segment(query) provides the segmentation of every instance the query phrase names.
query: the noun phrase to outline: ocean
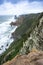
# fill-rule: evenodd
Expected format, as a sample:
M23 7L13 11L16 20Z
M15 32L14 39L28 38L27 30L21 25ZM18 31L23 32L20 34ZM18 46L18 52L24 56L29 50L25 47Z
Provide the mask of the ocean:
M0 19L0 54L4 52L6 48L7 49L13 41L13 38L11 38L11 34L14 30L15 32L15 28L16 30L17 26L12 26L9 24L13 21L15 21L14 16L15 15L4 15L2 16L1 14Z

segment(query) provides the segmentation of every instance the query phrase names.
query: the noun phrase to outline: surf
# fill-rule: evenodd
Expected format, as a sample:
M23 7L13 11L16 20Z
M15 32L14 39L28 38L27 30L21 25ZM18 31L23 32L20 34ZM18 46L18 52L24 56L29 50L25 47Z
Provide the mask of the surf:
M15 17L13 15L11 18L5 21L0 23L0 54L4 52L6 48L7 49L13 41L13 38L11 38L11 33L16 30L17 26L13 26L11 27L10 23L13 21L17 21L13 18Z

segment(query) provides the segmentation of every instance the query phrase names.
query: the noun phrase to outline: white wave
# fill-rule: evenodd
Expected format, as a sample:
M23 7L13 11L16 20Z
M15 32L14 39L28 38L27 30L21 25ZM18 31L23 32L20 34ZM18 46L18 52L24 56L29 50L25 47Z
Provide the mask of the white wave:
M11 32L11 33L15 31L17 27L16 25L15 27Z
M14 30L18 27L16 26L11 27L10 24L12 21L15 21L13 16L10 20L9 18L9 21L4 22L0 24L0 49L3 45L3 47L0 51L0 55L3 51L5 51L6 46L8 43L7 49L11 43L11 42L14 40L9 37L11 37L11 33L14 31L16 31Z

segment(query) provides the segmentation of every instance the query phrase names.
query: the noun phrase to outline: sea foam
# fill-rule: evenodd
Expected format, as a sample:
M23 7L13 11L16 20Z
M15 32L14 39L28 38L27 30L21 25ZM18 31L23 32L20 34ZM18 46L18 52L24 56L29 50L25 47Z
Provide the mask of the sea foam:
M11 37L11 33L14 31L16 31L14 30L18 27L17 26L13 26L11 27L10 23L12 22L10 21L15 21L14 16L12 18L7 21L4 22L0 24L0 55L4 50L5 52L6 47L7 49L11 43L12 41L13 43L13 39ZM8 43L8 47L7 45Z

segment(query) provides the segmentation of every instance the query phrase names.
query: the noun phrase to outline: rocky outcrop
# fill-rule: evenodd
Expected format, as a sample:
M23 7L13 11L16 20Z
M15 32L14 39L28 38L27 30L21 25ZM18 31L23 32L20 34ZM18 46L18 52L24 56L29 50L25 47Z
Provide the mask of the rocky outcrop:
M19 23L17 22L11 22L10 25L13 26L19 26Z
M22 15L20 16L18 18L17 17L15 22L12 21L10 24L12 26L17 26L21 25L25 17Z
M32 50L32 52L31 52L27 55L18 55L10 61L7 62L2 65L43 65L43 52L41 50L40 52L36 50Z
M37 48L35 49L42 50L43 52L43 16L39 21L39 25L35 27L35 29L30 33L30 37L28 37L28 38L24 43L23 41L23 46L20 51L20 54L28 54L28 51L29 53L32 49L33 48Z

